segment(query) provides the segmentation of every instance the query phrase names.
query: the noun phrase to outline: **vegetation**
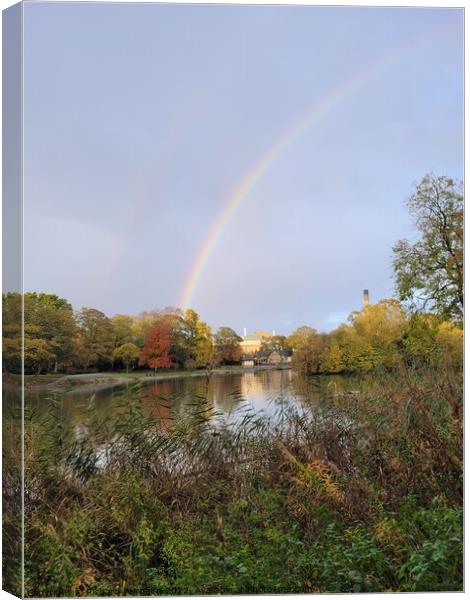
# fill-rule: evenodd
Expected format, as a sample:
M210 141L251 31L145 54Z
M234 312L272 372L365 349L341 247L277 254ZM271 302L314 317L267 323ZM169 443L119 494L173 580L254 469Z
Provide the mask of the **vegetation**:
M359 394L332 391L328 404L296 411L283 404L271 422L246 412L234 429L222 423L202 398L196 399L192 418L173 422L163 428L142 414L138 388L129 388L116 408L114 419L103 421L91 400L83 427L77 429L63 420L60 401L51 398L48 413L43 417L27 406L25 427L26 505L26 596L134 595L462 590L462 410L461 379L457 370L410 369L403 363L395 374L358 382ZM4 506L14 506L15 484L6 479ZM8 579L18 578L18 562L5 563L4 576ZM19 422L12 417L7 436L20 436ZM318 380L300 377L295 385L308 386ZM16 464L21 458L12 450L4 459ZM8 531L10 515L7 511L5 522Z
M25 338L24 368L26 374L87 372L91 371L141 367L155 369L194 369L211 367L220 364L232 364L240 362L241 353L238 343L241 338L230 328L222 326L214 336L209 325L202 321L194 310L188 309L184 314L180 309L167 308L161 311L146 311L135 317L119 315L109 318L101 311L91 308L83 308L75 314L69 302L52 294L40 294L29 292L24 294ZM9 373L21 373L21 326L22 296L17 293L3 293L3 371Z
M215 336L215 362L218 364L233 364L239 362L241 355L241 350L238 342L241 341L241 337L237 335L235 331L228 327L220 327Z
M294 353L292 360L293 368L303 373L381 372L393 370L404 360L409 366L426 366L433 367L448 363L461 368L463 361L463 331L460 325L447 321L434 314L424 313L407 315L397 300L383 300L374 305L368 305L358 312L353 312L349 318L349 324L341 326L329 334L309 333Z
M395 257L394 266L397 279L397 289L400 299L409 302L413 308L432 310L446 319L461 320L463 309L463 198L462 183L443 176L437 177L426 175L407 202L414 219L420 238L414 245L403 239L394 246Z

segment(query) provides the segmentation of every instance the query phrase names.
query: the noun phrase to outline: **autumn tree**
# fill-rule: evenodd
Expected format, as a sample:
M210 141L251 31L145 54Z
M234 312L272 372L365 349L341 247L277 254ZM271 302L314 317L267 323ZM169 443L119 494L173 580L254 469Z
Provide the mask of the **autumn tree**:
M367 371L379 367L392 368L398 360L398 343L404 333L405 323L405 312L399 302L393 299L384 299L375 304L366 306L363 310L352 313L349 318L350 327L340 327L337 336L341 343L345 368L352 371L359 370Z
M445 318L461 321L463 309L463 200L462 183L445 176L437 177L426 175L408 200L407 204L420 237L414 244L405 239L397 242L393 249L397 291L400 299L407 302L413 309L433 311Z
M406 322L404 333L400 341L400 348L403 358L408 365L431 368L443 365L461 367L463 358L463 332L461 327L454 323L442 320L438 315L430 313L413 313Z
M242 339L234 330L229 327L220 327L215 335L214 343L215 345L215 360L216 364L232 364L240 361L242 353L239 343Z
M39 338L46 342L47 351L52 354L51 365L56 373L61 366L71 364L74 353L74 339L76 328L72 307L68 301L54 294L36 293L26 293L24 299L25 339L27 336L27 327L36 327L39 334ZM49 369L49 363L45 363L45 368ZM36 346L41 348L45 344L40 344Z
M175 366L175 361L171 351L172 339L172 331L169 323L164 320L158 320L148 331L144 346L139 359L139 365L143 366L147 366L155 370L160 369L168 369Z
M134 343L128 342L114 349L113 353L113 357L114 361L119 361L123 363L126 369L126 372L129 372L129 367L134 365L138 360L140 356L140 350Z
M117 314L111 318L111 320L114 332L114 342L116 347L120 346L127 343L135 343L134 320L131 316L121 314Z
M295 370L305 374L322 373L325 369L324 364L329 348L329 336L325 334L312 333L306 338L301 346L297 348L292 357L292 365Z
M2 362L3 370L7 372L20 373L22 366L22 299L21 294L14 292L2 294Z
M141 348L143 348L148 332L160 315L159 311L141 311L133 320L132 330L134 342Z
M83 308L77 314L76 318L78 326L77 345L77 354L78 362L86 369L92 366L95 367L109 366L112 362L112 358L114 347L115 334L111 320L105 314L98 310L90 308Z
M187 347L189 355L185 366L206 367L211 364L213 356L212 330L205 322L201 321L198 314L194 310L188 309L184 316L187 327L188 343Z
M314 328L307 326L301 326L294 331L287 339L287 343L291 348L295 350L299 348L307 342L312 334L316 334L317 332Z
M190 332L183 313L180 309L172 307L167 307L159 312L156 321L167 324L171 332L171 352L174 362L177 366L184 367L191 355L191 351Z
M64 299L52 294L29 292L22 296L18 293L3 294L3 346L4 354L3 358L4 368L16 372L21 372L22 357L21 352L22 346L21 333L22 309L24 306L24 361L25 371L39 373L52 370L57 371L61 368L70 364L74 353L74 338L76 327L71 305Z
M295 351L292 360L292 365L295 370L305 373L318 373L322 372L337 373L344 371L368 371L378 368L385 368L390 369L395 367L400 357L400 346L405 330L406 318L404 310L398 301L387 299L373 305L366 306L363 310L352 313L349 318L349 324L344 324L329 334L319 334L315 332L304 332L301 343Z
M171 352L174 362L179 366L183 367L191 356L191 333L187 323L181 310L173 307L167 307L162 310L155 310L145 311L139 314L134 322L135 341L138 346L143 347L149 331L157 322L164 323L168 326L171 332Z

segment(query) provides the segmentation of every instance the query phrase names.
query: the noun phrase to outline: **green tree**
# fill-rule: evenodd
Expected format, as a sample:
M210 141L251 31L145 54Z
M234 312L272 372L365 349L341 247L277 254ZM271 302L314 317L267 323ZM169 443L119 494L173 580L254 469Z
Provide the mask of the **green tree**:
M135 364L139 358L140 354L140 350L134 343L127 342L116 348L113 352L113 359L116 361L121 361L126 368L127 373L130 366Z
M211 364L213 356L213 352L212 331L209 325L200 320L199 316L193 309L188 309L185 314L185 321L187 326L188 338L188 352L189 356L185 366L206 367Z
M77 315L78 330L77 343L77 354L79 363L86 369L93 367L109 366L112 362L115 335L112 322L105 314L98 310L90 308L83 308Z
M71 364L75 350L74 339L76 328L72 307L68 301L53 294L46 294L26 293L24 300L25 322L25 339L27 336L27 327L36 326L38 331L38 337L46 342L45 348L51 355L51 364L43 365L48 371L50 365L56 373L60 367Z
M22 305L24 306L24 362L26 372L57 371L61 368L71 363L74 353L74 339L76 328L71 305L64 299L52 294L28 292L22 297L17 293L3 294L3 347L5 354L3 358L4 368L19 373L21 369L21 337Z
M21 373L22 349L22 299L21 294L14 292L11 292L2 294L2 356L3 370L7 372Z
M126 343L134 343L135 339L135 333L133 328L134 322L133 318L127 315L117 314L111 318L115 336L115 344L117 347L121 346Z
M239 343L242 339L234 330L229 327L220 327L214 337L215 349L215 360L216 364L232 364L240 361L242 352Z
M413 309L433 311L445 318L461 321L463 308L463 200L462 183L445 176L437 177L426 175L408 200L407 204L421 238L415 244L403 239L397 242L393 249L395 257L393 262L396 278L396 287L400 299L407 302Z

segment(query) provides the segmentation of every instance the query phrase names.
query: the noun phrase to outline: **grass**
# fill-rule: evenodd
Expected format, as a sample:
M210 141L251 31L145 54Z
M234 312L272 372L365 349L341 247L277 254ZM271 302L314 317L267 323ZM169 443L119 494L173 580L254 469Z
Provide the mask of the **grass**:
M453 591L462 589L462 405L460 374L404 370L378 379L359 394L333 396L328 406L306 408L301 412L281 405L282 417L269 422L247 412L234 430L224 424L202 398L195 398L191 420L174 422L164 430L141 413L138 385L124 390L114 421L100 421L91 401L84 426L79 433L62 420L59 401L52 399L46 417L27 410L26 433L26 595L35 597L188 594L414 591ZM15 465L14 440L18 433L13 426L8 431L9 464ZM6 481L6 506L14 506L14 477ZM3 566L6 582L19 577L14 561ZM6 511L6 527L12 515Z

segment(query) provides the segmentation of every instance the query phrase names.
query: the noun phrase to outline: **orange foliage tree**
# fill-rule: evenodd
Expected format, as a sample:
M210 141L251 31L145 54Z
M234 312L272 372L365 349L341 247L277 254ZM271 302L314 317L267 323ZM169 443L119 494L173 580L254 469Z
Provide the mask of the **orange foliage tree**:
M148 366L156 370L159 368L172 368L175 364L171 351L171 329L168 323L164 322L156 322L148 331L144 346L139 359L139 366Z

